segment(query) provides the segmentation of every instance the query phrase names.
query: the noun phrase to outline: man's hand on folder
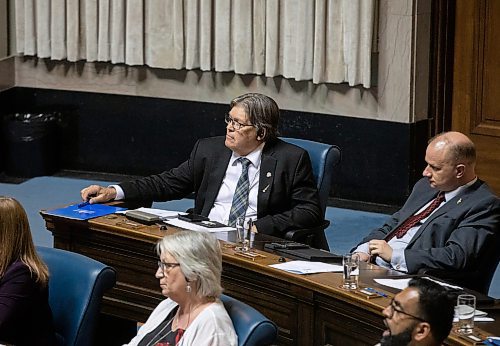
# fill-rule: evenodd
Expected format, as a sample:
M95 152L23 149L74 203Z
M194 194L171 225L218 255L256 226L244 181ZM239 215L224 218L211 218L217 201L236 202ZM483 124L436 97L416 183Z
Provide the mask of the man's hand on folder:
M92 185L81 190L81 194L82 200L87 201L91 204L98 203L104 203L113 200L116 196L116 192L115 188L111 187L105 187L97 185Z

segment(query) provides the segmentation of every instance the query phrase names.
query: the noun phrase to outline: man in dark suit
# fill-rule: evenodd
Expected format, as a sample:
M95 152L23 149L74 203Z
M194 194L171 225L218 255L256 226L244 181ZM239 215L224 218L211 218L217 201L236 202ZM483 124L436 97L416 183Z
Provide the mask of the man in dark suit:
M276 137L279 118L279 108L273 99L261 94L245 94L231 101L229 114L226 115L226 137L216 137L199 140L195 145L188 160L176 168L144 178L107 187L93 185L81 190L82 199L94 204L116 199L164 201L183 198L194 192L195 196L194 213L200 214L225 224L234 224L236 198L240 203L239 208L244 209L241 215L254 220L254 231L282 237L288 230L318 226L323 218L319 206L319 202L309 157L306 151L296 146L284 142ZM247 193L241 195L236 193L242 179L247 188Z
M500 222L500 201L485 183L476 177L475 168L476 156L474 144L467 136L458 132L448 132L439 135L429 141L425 158L427 165L423 172L423 178L417 182L410 196L402 208L390 217L382 227L371 232L354 250L362 261L374 261L379 265L413 274L424 268L452 271L476 271L483 263L488 262L494 270L498 261L498 256L485 258L490 248L498 243Z

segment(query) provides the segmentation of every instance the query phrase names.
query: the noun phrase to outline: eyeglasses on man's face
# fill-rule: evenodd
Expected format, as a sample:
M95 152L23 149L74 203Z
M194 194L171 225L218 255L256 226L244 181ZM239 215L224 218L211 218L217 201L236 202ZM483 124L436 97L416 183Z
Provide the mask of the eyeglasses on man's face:
M180 265L179 263L167 262L158 261L158 268L161 269L161 270L163 274L167 273L172 269Z
M397 312L401 314L405 315L422 322L426 322L425 320L421 318L411 314L404 311L398 306L397 307L396 303L394 299L392 299L390 305L388 306L389 310L389 313L387 317L390 319L392 319L394 315L394 312Z
M253 126L255 125L250 124L243 124L234 119L228 114L226 114L225 117L225 123L227 124L231 124L231 125L235 130L239 130L244 127Z

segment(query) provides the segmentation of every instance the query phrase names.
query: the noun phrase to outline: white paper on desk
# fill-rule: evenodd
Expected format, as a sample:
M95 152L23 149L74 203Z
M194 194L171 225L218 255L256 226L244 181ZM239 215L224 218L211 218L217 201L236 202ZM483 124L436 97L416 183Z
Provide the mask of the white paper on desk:
M382 285L402 290L407 287L408 287L408 284L411 279L412 278L394 279L379 279L375 278L374 281Z
M270 265L270 267L286 271L291 273L298 274L310 274L328 272L343 272L343 266L339 265L329 264L321 262L297 261L290 261L288 262Z
M482 316L475 316L474 319L475 322L491 322L495 321L494 318ZM453 322L458 322L458 317L454 317Z
M374 279L374 281L382 285L402 290L408 287L409 282L412 278L390 279L382 279L378 278L380 279ZM432 281L437 283L442 286L457 289L462 289L462 287L451 285L428 277L424 277L424 278Z
M489 322L494 321L494 319L490 317L487 317L487 313L484 311L476 309L475 311L474 320L474 321L481 322ZM458 316L455 314L457 313L456 308L458 307L455 307L455 311L454 320L453 322L458 322Z
M236 231L236 229L232 227L226 226L228 227L223 227L211 228L202 226L203 221L199 223L194 223L181 220L175 218L173 219L169 219L164 221L164 222L173 226L174 226L186 229L201 232L212 232L210 233L225 232Z

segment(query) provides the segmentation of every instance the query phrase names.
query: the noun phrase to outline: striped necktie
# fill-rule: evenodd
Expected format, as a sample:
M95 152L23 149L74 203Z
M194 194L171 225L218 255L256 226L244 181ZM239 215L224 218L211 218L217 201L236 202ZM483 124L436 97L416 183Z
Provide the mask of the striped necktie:
M241 163L242 168L242 172L237 183L237 184L233 198L229 216L229 226L235 226L236 220L239 217L244 217L248 207L249 187L248 169L251 162L248 158L240 158L236 160Z

